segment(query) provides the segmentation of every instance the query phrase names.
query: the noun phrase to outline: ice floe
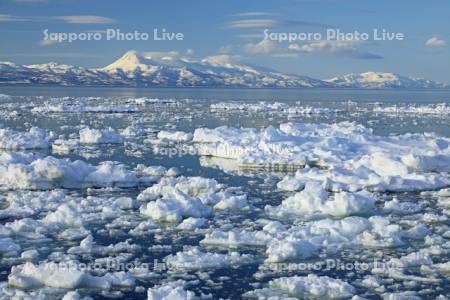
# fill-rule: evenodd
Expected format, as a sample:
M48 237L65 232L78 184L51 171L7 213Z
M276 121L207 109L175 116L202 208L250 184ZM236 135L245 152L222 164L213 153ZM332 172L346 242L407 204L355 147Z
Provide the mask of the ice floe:
M285 277L275 279L269 282L269 287L249 292L246 293L246 296L252 298L270 298L277 299L290 297L299 298L308 297L306 298L327 299L342 299L351 298L356 293L356 289L351 285L339 279L331 278L327 276L319 276L311 274L304 277L301 276Z
M0 128L0 149L9 150L41 149L45 149L51 147L51 142L55 137L54 133L45 131L45 130L36 127L32 127L28 132L14 131L16 130Z
M172 255L165 258L166 262L170 268L179 269L216 269L234 265L235 266L248 263L253 261L252 256L245 254L241 255L237 252L233 252L229 254L224 254L205 252L202 251L198 248L194 248L186 251L180 252L179 251L176 255Z
M14 155L0 155L0 189L49 189L59 187L71 188L95 186L105 187L110 186L117 186L128 187L137 185L139 181L134 172L127 169L124 165L113 162L103 162L97 166L93 166L80 160L75 161L71 161L67 159L60 159L50 156L40 158L33 156L21 154Z
M380 105L374 106L373 111L377 113L394 114L404 114L427 115L450 115L450 106L446 103L437 103L439 104L413 105L408 105L406 104L402 105L382 106Z
M159 138L157 139L164 140L172 141L185 142L190 141L192 138L192 134L181 131L165 130L158 132L157 137Z
M121 135L117 133L111 128L103 129L101 130L97 129L85 128L79 131L80 139L81 144L90 144L113 143L121 143L125 140Z
M192 217L196 218L207 217L213 215L213 207L219 210L242 209L248 207L246 200L246 195L236 195L228 191L215 180L199 177L181 177L164 177L157 183L141 192L138 196L138 200L146 202L141 206L140 210L141 214L157 221L168 222L179 222L184 218Z
M307 218L306 217L316 214L324 214L335 217L343 217L351 215L368 213L373 209L375 200L367 193L353 193L343 192L335 193L332 198L318 182L308 182L303 190L284 200L281 205L276 207L266 206L266 210L269 214L276 215L279 217L294 215Z
M294 179L289 177L289 186L301 186L301 182L312 181L324 182L328 190L340 190L355 191L365 189L377 191L402 191L436 189L450 185L450 178L441 172L448 172L450 167L450 139L430 134L409 134L385 137L374 135L371 130L355 123L343 122L336 124L297 124L289 123L281 124L279 128L271 127L263 129L219 127L214 129L201 128L195 130L193 139L201 155L223 157L237 160L240 165L255 166L290 166L298 170ZM298 169L306 165L305 169Z

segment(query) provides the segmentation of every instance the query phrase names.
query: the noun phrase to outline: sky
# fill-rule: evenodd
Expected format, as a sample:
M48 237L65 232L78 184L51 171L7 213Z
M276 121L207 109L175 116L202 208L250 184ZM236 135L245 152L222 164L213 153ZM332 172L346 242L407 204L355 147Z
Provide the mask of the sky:
M267 67L287 73L303 75L323 79L346 74L369 71L392 72L408 76L419 77L450 83L450 0L376 0L245 0L175 0L153 1L144 0L124 1L102 0L0 0L0 60L23 64L55 62L87 67L102 67L108 65L129 50L144 52L171 52L175 55L197 60L210 56L217 56L233 62ZM45 39L44 30L55 37L58 33L97 33L103 35L100 40L61 42ZM149 34L148 40L107 40L105 32L109 29L131 34L135 31ZM182 33L182 40L154 40L154 29L160 33L164 30L169 33ZM379 32L385 29L391 36L401 34L404 40L374 40L373 32L376 28ZM367 33L368 39L359 39L353 34L339 39L327 37L327 31L334 32L338 30L343 34ZM289 33L294 38L290 41L281 41L276 38ZM303 38L308 34L316 34L316 38Z

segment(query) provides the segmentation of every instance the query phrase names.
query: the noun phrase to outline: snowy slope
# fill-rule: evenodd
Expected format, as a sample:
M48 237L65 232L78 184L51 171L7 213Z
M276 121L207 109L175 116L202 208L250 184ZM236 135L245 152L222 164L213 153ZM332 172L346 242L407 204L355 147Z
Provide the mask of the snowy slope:
M448 85L420 78L405 77L394 73L370 72L364 72L366 73L354 74L348 74L341 77L335 77L324 81L334 84L339 87L366 88L446 88Z

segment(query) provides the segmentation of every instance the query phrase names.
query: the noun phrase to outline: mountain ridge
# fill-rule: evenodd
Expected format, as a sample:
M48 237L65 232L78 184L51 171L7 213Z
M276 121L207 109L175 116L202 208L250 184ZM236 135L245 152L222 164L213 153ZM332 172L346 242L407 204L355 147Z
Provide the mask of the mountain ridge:
M0 61L0 84L6 85L23 84L75 86L118 86L141 87L225 87L268 88L312 88L316 87L329 88L411 88L436 89L449 88L449 85L436 82L429 80L404 76L393 73L374 72L354 73L323 80L300 75L286 74L266 68L233 63L227 55L208 56L200 60L195 60L179 57L176 52L161 53L157 52L140 53L130 49L117 60L102 68L86 68L52 62L45 64L18 65L12 62Z

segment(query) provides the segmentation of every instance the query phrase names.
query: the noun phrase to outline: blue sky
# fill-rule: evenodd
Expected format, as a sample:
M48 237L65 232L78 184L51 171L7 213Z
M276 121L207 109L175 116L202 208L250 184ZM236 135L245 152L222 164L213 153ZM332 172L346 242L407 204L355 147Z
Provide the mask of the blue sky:
M181 56L188 56L195 59L221 54L233 61L268 67L285 72L323 78L355 72L372 71L394 72L405 75L450 82L450 1L442 0L380 0L376 1L360 0L229 0L225 1L213 0L116 1L98 0L0 0L0 59L22 64L41 63L52 61L88 67L99 67L107 65L130 49L141 51L176 51ZM70 43L46 43L42 41L45 28L50 32L72 32L103 31L108 28L119 29L123 32L139 31L152 33L154 28L183 33L185 38L181 41L123 41L78 41ZM264 40L264 29L280 33L297 33L318 32L324 35L327 28L339 29L343 32L368 32L371 36L373 29L404 33L406 39L402 41L352 41L297 41L290 43Z

